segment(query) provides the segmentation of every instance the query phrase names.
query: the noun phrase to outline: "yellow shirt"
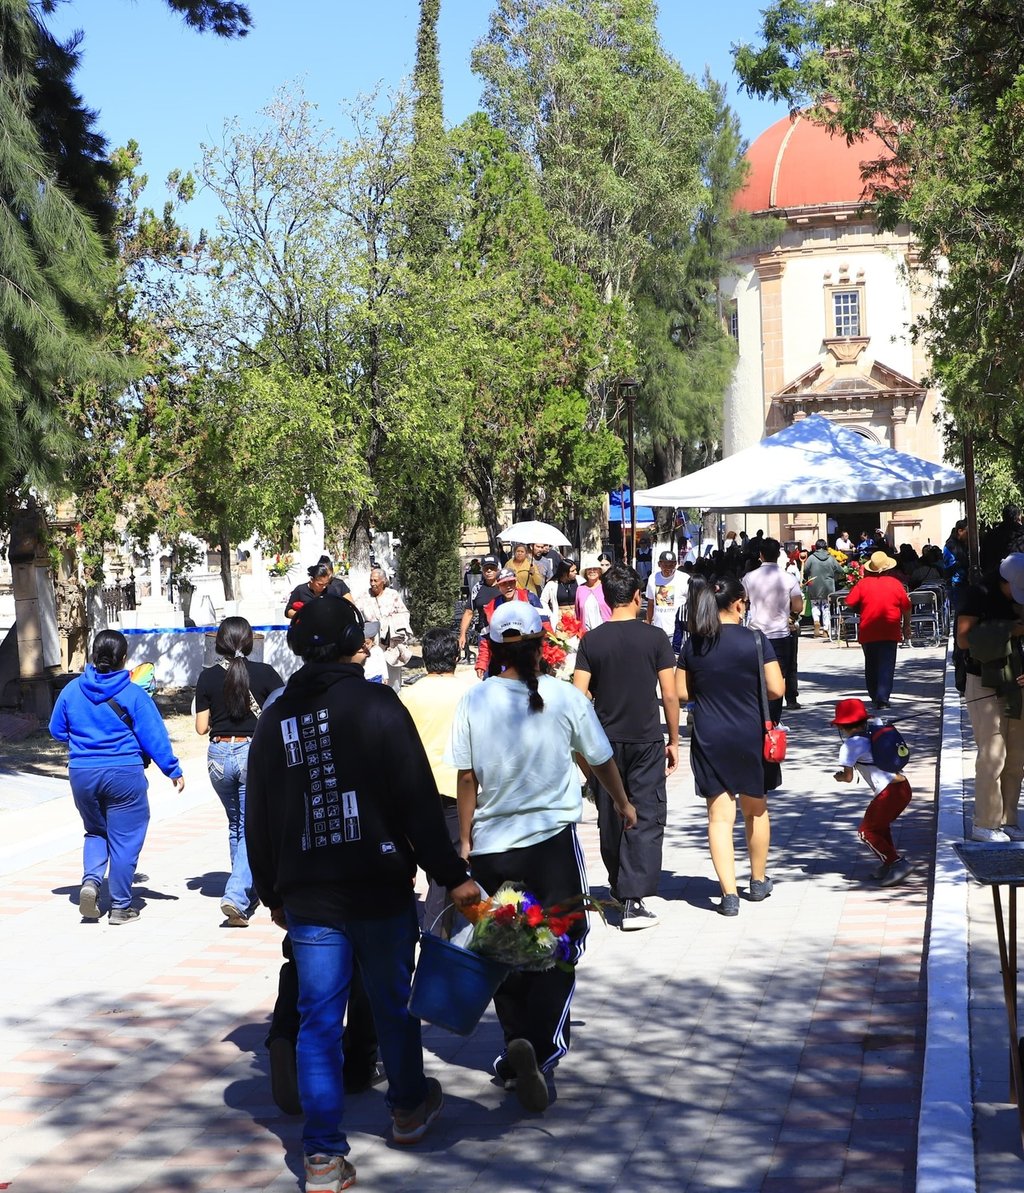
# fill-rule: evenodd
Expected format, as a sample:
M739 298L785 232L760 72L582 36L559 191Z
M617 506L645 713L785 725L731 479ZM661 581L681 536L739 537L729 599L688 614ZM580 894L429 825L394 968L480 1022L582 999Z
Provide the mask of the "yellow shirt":
M457 774L456 768L444 764L443 757L449 745L455 709L468 688L475 686L480 682L471 668L460 666L454 674L428 674L413 684L403 686L400 697L413 719L421 739L440 794L455 798Z

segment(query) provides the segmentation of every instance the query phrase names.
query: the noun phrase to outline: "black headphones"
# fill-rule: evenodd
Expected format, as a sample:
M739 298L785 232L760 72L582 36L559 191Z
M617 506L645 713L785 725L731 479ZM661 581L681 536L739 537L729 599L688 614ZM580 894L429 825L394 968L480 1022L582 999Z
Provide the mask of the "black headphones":
M350 607L357 620L344 627L339 636L337 644L341 656L353 656L363 647L365 640L365 619L359 610L354 605Z

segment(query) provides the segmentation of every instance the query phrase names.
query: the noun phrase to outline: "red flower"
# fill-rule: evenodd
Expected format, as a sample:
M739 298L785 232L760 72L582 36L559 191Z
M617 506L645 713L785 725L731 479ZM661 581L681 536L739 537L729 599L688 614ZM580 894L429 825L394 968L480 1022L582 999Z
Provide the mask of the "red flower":
M544 639L542 646L542 658L551 668L556 669L564 663L566 658L566 651L557 646L547 639Z
M293 610L299 610L304 606L304 602L300 601L295 601L292 605Z
M517 913L517 907L513 904L501 904L495 908L492 914L494 921L500 924L510 924L515 921Z
M543 909L537 903L526 908L525 917L527 924L531 927L536 927L542 924L544 917Z
M582 636L583 630L583 622L570 614L564 614L559 623L559 630L564 633L569 637L578 637Z
M548 924L551 931L556 937L564 935L568 931L569 925L569 917L550 916Z

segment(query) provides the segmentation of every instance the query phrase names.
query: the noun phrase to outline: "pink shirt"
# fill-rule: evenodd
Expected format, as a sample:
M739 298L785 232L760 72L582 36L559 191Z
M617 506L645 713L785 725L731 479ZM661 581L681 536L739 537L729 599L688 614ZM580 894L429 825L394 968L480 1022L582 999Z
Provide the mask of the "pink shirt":
M599 622L604 622L609 620L611 616L611 610L604 597L603 587L599 581L594 587L590 587L585 584L579 584L576 592L575 603L576 617L584 624L584 629L591 628ZM592 601L597 602L599 616L595 617L595 611L591 610L590 617L586 613L586 605Z

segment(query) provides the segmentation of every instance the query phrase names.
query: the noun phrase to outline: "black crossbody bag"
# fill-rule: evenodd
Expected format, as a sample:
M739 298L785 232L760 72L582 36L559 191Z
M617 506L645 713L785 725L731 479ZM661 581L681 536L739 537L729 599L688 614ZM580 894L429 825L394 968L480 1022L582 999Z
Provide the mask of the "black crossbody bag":
M113 698L111 696L106 702L112 709L119 718L138 740L135 730L133 718L126 708ZM143 767L148 768L152 760L151 757L139 743L142 756Z

